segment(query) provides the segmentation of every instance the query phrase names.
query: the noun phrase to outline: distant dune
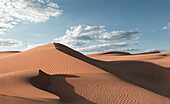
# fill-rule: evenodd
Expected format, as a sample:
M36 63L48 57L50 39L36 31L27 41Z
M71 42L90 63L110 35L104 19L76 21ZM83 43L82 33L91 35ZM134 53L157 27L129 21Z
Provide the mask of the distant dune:
M137 55L148 54L161 53L160 51L152 51L150 52L138 53L132 55Z
M19 53L21 51L4 51L0 52L0 58L8 55L11 55L15 53Z
M160 51L153 51L149 52L137 53L133 54L126 52L113 51L111 52L106 52L93 54L89 54L88 56L92 56L103 55L111 55L109 56L113 55L118 56L133 55L139 55L148 54L161 53Z
M19 53L21 51L1 51L0 54L3 53Z
M90 56L103 55L113 55L118 56L131 55L131 54L127 52L122 52L115 51L111 52L106 52L94 54L87 55Z
M130 55L130 53L122 52L114 52L102 53L90 55L85 55L70 48L61 44L55 43L45 45L41 46L22 52L0 52L0 104L170 104L170 53L162 53L152 54L154 53L135 55Z

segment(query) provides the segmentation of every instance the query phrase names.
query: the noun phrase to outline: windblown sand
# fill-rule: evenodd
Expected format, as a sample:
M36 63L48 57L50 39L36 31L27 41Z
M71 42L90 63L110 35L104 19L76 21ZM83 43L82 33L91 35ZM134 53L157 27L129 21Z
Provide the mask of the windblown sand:
M21 52L0 52L0 104L170 104L170 53L155 53L132 55L127 53L119 52L102 53L89 55L84 55L65 46L61 44L53 43L45 45L27 51Z

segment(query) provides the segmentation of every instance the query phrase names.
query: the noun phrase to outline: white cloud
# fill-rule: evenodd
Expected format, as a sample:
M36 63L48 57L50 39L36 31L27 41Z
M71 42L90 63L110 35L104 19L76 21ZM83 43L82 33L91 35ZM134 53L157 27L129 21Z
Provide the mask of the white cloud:
M170 30L170 23L168 23L167 26L163 27L163 30Z
M76 49L81 52L87 52L85 53L90 52L97 52L112 51L137 51L138 49L131 48L119 49L120 48L126 47L133 44L138 44L138 42L129 43L125 42L121 43L104 44L93 45L86 47Z
M62 11L58 9L60 7L55 3L54 3L49 0L1 0L0 3L0 34L11 29L17 24L20 22L24 21L33 22L44 22L49 19L51 18L49 17L55 17L63 13L62 12Z
M63 44L73 47L82 46L86 44L92 42L90 41L106 42L110 42L120 40L136 40L140 37L139 36L138 32L124 31L114 31L108 32L106 31L106 27L104 26L86 26L78 25L80 26L71 27L71 28L67 30L65 35L59 38L56 38L55 40Z
M133 51L139 51L141 49L133 48L125 48L123 49L119 49L116 51L128 51L126 52Z
M28 43L26 48L23 50L25 51L39 46L43 45L45 44L34 44Z
M163 49L148 49L143 52L148 52L157 51L164 52L165 51L169 51L170 49L170 48L167 48Z
M16 40L8 39L0 39L0 48L8 48L15 47L19 47L23 46L23 41Z
M166 26L162 28L164 29L162 30L165 30L169 28Z

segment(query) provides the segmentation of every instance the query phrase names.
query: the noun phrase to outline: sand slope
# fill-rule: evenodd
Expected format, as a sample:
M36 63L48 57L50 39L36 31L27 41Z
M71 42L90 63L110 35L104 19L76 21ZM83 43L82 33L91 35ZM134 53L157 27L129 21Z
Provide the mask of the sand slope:
M42 46L26 51L18 53L13 53L9 55L3 55L0 59L0 104L20 104L66 104L70 103L75 104L118 104L170 104L170 99L166 96L169 96L169 84L168 80L170 74L163 70L169 70L170 64L168 60L170 59L169 53L165 53L141 55L111 56L107 54L98 55L86 56L61 44L52 43ZM163 78L162 75L152 74L153 73L158 73L163 72ZM151 88L153 83L155 84L156 88ZM164 88L159 87L160 81ZM146 84L146 80L150 79ZM127 62L128 59L132 62ZM148 68L152 70L147 71ZM146 76L144 79L140 78ZM138 73L142 73L139 76ZM152 83L153 79L155 81ZM161 78L161 81L158 80ZM144 82L140 81L144 80Z

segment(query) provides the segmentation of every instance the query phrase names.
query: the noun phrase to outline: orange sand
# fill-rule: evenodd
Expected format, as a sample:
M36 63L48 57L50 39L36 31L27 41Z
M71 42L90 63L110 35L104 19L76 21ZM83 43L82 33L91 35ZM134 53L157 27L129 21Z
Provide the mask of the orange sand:
M63 45L55 43L45 45L27 51L21 52L4 52L0 53L0 104L170 104L170 60L170 53L153 53L148 54L132 55L125 53L121 53L115 52L106 54L95 54L86 56Z

